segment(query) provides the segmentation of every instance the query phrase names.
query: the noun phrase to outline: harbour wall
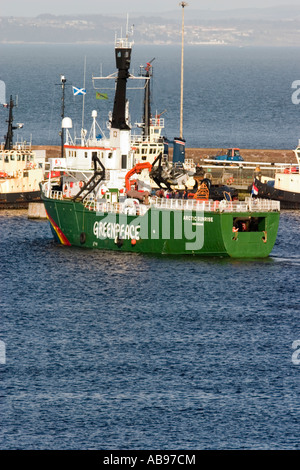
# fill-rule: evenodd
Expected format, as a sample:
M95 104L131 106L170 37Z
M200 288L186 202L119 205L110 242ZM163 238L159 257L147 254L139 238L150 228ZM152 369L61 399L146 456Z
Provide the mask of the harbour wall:
M274 163L297 164L297 162L294 151L293 149L275 149L240 149L240 153L244 160L244 161L249 162ZM210 158L216 155L222 155L226 154L227 150L226 148L222 149L210 148L190 148L186 150L186 158L190 158L194 160L195 163L200 163L203 159Z
M293 164L297 163L293 149L240 149L240 152L244 160L250 162L260 162ZM212 157L218 154L225 154L228 149L214 148L186 148L186 159L193 159L196 164L201 163L204 159ZM44 150L46 153L46 160L60 156L61 148L60 146L32 146L33 150ZM170 155L172 155L172 149L170 149Z

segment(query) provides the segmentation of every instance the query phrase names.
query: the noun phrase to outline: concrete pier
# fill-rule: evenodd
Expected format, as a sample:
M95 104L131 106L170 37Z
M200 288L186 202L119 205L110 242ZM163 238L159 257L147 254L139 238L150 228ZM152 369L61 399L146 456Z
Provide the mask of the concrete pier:
M46 214L45 208L43 203L35 202L33 203L29 203L28 210L28 218L31 219L47 219Z

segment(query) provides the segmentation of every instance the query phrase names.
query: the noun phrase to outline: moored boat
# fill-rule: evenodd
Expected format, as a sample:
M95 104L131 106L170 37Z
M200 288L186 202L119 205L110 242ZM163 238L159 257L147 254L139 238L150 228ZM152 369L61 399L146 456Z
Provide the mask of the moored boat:
M259 197L280 202L281 208L286 209L300 209L300 175L299 171L300 165L300 140L297 147L294 151L297 162L297 165L287 167L276 171L274 180L273 178L256 177L252 188L252 192Z
M5 141L1 146L0 151L0 208L26 208L30 202L40 201L40 183L43 179L43 169L39 167L35 157L35 153L27 142L21 142L13 143L13 131L18 128L22 127L22 124L17 126L13 126L13 111L14 103L12 97L10 97L9 108L8 129Z

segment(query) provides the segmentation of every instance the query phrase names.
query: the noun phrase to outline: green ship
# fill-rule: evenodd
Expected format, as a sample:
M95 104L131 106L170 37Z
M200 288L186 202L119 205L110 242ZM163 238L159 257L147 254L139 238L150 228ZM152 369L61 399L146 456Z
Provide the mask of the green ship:
M254 200L256 205L245 202L237 203L227 203L218 209L214 207L215 202L209 201L198 204L193 201L158 199L146 205L131 199L133 206L128 206L127 201L115 204L90 201L85 203L66 199L61 199L62 195L51 193L50 197L43 196L46 212L55 236L63 245L132 252L180 255L187 254L213 256L228 256L236 258L256 258L267 257L273 248L276 238L279 220L278 202ZM128 208L136 214L128 215Z
M175 197L162 197L163 181L169 189L173 183L175 190L188 174L184 169L184 160L176 163L176 171L172 170L173 180L170 180L170 172L164 177L170 165L163 157L164 142L161 136L161 119L152 119L147 108L140 137L132 135L128 114L126 95L127 80L134 78L129 72L132 46L127 32L126 39L116 39L115 52L117 72L114 106L108 125L109 137L99 128L96 120L97 112L92 112L93 123L90 134L83 130L78 141L70 136L71 118L63 118L62 129L67 134L64 146L65 157L51 160L49 178L41 184L41 195L54 236L63 245L95 249L157 254L215 256L239 258L265 258L271 253L277 236L280 212L280 202L249 197L244 201L232 200L225 197L220 201L210 200L206 185L199 185L199 190L188 199L182 190L178 190ZM147 63L146 72L142 77L145 81L145 93L149 91L150 71L151 64ZM50 176L58 172L62 175L59 180ZM93 77L94 83L104 77Z

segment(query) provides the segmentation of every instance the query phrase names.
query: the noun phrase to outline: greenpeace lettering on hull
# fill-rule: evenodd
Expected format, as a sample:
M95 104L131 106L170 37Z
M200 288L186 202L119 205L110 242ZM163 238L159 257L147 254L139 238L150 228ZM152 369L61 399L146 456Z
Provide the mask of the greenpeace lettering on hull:
M99 239L114 239L117 237L128 240L131 239L139 240L139 235L140 225L126 224L122 224L111 222L95 222L94 224L93 231L94 235Z

